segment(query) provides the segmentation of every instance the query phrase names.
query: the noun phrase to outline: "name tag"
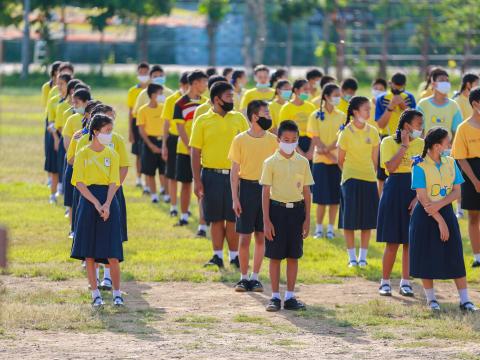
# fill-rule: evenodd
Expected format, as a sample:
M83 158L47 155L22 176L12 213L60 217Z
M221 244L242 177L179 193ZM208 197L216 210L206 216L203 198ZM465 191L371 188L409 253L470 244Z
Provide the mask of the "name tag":
M104 164L106 167L110 167L110 158L104 158Z

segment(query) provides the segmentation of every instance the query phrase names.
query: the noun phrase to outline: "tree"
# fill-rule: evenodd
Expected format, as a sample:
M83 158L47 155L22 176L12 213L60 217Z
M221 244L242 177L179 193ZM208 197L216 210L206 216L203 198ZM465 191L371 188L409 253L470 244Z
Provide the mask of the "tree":
M293 22L305 18L318 4L318 0L276 0L276 10L275 15L278 20L286 24L287 29L286 50L286 67L290 70L292 64L293 38Z
M200 0L199 7L199 12L207 16L207 29L209 52L209 65L215 66L216 62L216 38L215 40L216 31L220 23L230 11L230 5L228 0Z
M30 26L29 17L31 5L31 0L24 0L23 11L23 20L24 26L22 44L22 67L21 78L25 80L28 76L29 71L30 55L29 46L30 48Z
M105 29L108 24L108 20L114 15L115 11L115 5L114 1L105 1L105 8L101 9L98 14L89 16L88 20L93 30L100 31L100 47L99 56L100 68L99 73L103 76L103 69L105 56L104 52L104 41Z
M258 64L263 63L264 52L266 43L267 33L265 5L265 0L247 0L247 8L248 14L253 14L253 19L255 24L254 29L250 29L249 27L245 27L246 34L250 30L255 30L254 42L253 44L254 54L253 63ZM248 16L245 16L248 23ZM250 49L247 47L247 51Z

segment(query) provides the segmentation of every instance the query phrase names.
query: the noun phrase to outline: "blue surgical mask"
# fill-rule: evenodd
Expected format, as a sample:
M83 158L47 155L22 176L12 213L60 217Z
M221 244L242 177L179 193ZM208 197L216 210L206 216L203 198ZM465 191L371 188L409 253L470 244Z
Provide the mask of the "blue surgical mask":
M258 83L257 81L256 86L256 88L259 89L265 89L270 87L270 86L267 82L266 84Z
M283 100L288 100L290 99L292 94L292 90L281 90L280 93L281 98L285 99Z
M85 108L83 107L74 107L73 109L75 113L77 113L83 115L85 112Z
M349 100L350 102L350 99L354 96L347 94L343 96L344 100L348 102Z
M308 100L309 96L309 94L307 93L300 93L299 96L300 99L304 101Z
M449 156L450 156L451 152L451 149L446 149L442 151L440 155L444 157Z
M410 136L414 139L419 138L422 134L422 130L417 130L413 129L410 134Z
M156 77L152 79L152 83L160 85L164 85L165 83L165 77L163 76L159 76L161 77Z

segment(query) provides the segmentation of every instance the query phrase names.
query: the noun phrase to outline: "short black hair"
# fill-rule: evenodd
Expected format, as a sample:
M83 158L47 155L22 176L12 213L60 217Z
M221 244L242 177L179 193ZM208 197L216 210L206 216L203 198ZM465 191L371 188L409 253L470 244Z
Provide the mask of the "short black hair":
M69 74L60 74L58 78L66 82L68 87L68 83L72 78L73 77Z
M91 141L93 137L94 133L95 130L99 131L105 126L111 124L113 124L113 119L110 117L104 114L97 114L92 117L90 121L89 134L89 140Z
M69 94L74 89L77 84L81 83L81 80L74 78L70 80L69 80L67 84L67 94Z
M438 77L442 76L446 76L449 77L447 71L442 68L435 68L431 73L431 79L434 83L436 81Z
M353 78L346 78L346 79L342 81L341 88L343 90L352 90L357 91L358 89L358 83L356 79L352 77Z
M90 114L97 105L103 104L98 100L89 100L85 108L85 112Z
M223 76L227 76L228 74L233 72L235 70L231 67L227 67L223 69L222 74Z
M317 78L321 78L323 77L323 73L320 70L316 69L311 69L306 72L306 78L307 80L311 80Z
M246 74L244 70L234 70L232 74L231 82L235 85L239 78L243 77Z
M208 77L213 76L211 75L216 75L217 73L217 69L214 67L209 67L206 69L206 73Z
M73 95L73 97L75 97L83 101L84 102L91 100L91 96L90 92L86 89L81 88L81 89L75 91Z
M293 83L292 87L292 91L298 90L299 89L303 86L309 82L305 79L296 79Z
M69 62L63 62L59 65L58 70L58 72L60 72L67 69L71 71L73 74L74 70L74 66Z
M186 71L182 73L179 81L180 81L181 84L186 85L188 84L188 77L189 73L190 72Z
M79 89L87 89L89 91L91 90L90 86L87 85L87 84L80 80L80 82L75 85L73 89L75 91Z
M474 101L479 102L480 102L480 87L476 87L470 91L469 98L469 102L471 106Z
M407 79L405 74L401 72L396 72L391 78L391 82L396 85L403 86L406 84Z
M295 132L299 135L299 129L297 124L292 120L285 120L281 122L278 128L277 137L280 138L284 132L288 131Z
M190 72L188 76L188 83L191 85L194 81L202 79L208 79L208 77L206 73L200 70L195 70L191 72Z
M163 90L163 86L158 84L154 84L152 83L148 85L147 90L148 97L151 98L151 96L155 93L160 90Z
M150 69L150 73L149 71L150 76L155 72L160 72L164 73L164 72L163 68L159 65L153 65Z
M92 118L95 114L105 114L108 112L114 112L114 108L111 106L106 104L100 103L93 108L90 114L91 114Z
M229 81L223 76L217 75L213 75L208 78L208 89L211 89L214 84L218 82L225 82Z
M335 83L336 81L337 80L333 77L329 75L324 75L320 81L320 88L324 89L323 88L324 86L329 83Z
M262 100L254 100L250 102L247 107L247 117L249 121L251 121L253 114L258 115L259 112L262 107L267 107L268 109L268 103Z
M226 92L230 90L233 91L233 86L227 82L225 81L219 81L221 82L217 82L211 87L210 92L210 98L212 103L214 102L214 98L217 97L221 98L220 97Z
M381 85L386 89L388 85L386 80L382 78L378 78L376 79L372 82L372 86L377 85L377 84Z
M144 68L149 69L150 67L148 63L146 62L140 62L137 67L137 70Z
M61 61L56 61L51 64L50 72L50 76L51 76L55 75L58 70L59 66L61 65Z
M270 72L269 68L265 65L261 64L262 65L257 65L254 69L254 74L256 74L261 71L266 71L268 73Z

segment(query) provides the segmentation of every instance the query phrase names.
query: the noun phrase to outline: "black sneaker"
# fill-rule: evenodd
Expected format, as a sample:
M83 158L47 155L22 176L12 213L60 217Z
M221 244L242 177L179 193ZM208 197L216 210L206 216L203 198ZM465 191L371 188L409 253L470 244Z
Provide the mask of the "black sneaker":
M196 234L196 237L201 238L206 238L207 236L207 234L205 230L201 229L199 229Z
M271 312L276 312L281 310L281 300L277 298L271 298L267 306L266 307L266 311Z
M215 266L215 265L219 267L220 268L224 268L224 264L223 259L222 259L215 254L204 266Z
M237 255L234 259L230 260L230 264L231 266L235 266L238 270L240 268L239 259L239 258Z
M185 226L189 224L188 220L181 219L180 218L178 222L173 225L177 227Z
M250 280L250 291L257 292L263 292L264 290L263 286L260 281L256 280Z
M284 301L284 309L287 310L296 310L294 311L301 310L305 310L306 308L306 307L303 303L299 301L294 297Z
M251 290L250 286L250 282L246 279L241 279L235 286L235 291L238 292L246 292Z
M480 261L474 260L472 264L472 268L480 267Z
M170 210L170 216L173 217L177 217L178 215L178 211L176 210Z

